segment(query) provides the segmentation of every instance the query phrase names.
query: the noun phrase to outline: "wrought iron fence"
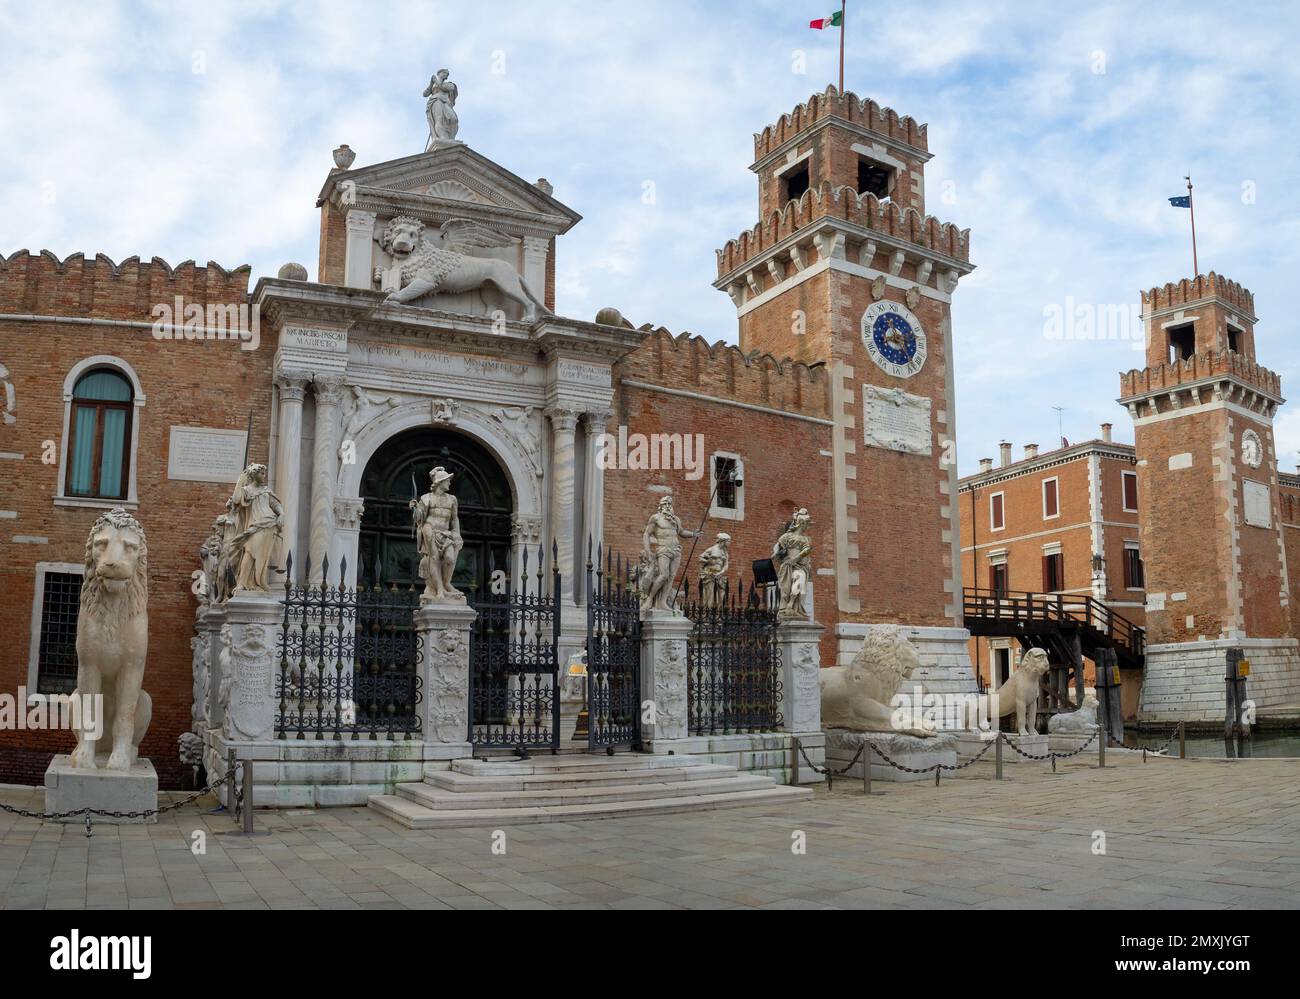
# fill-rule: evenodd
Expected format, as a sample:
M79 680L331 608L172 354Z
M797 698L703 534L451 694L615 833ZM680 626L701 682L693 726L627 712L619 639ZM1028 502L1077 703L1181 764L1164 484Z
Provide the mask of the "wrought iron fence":
M782 688L780 677L780 654L776 639L776 605L768 589L726 581L715 584L701 580L683 607L693 626L688 641L687 683L688 703L688 727L691 735L743 734L778 730L782 722L779 707Z
M418 705L421 699L420 646L411 615L419 605L420 590L410 583L382 582L380 565L376 565L371 586L347 586L347 559L340 564L336 583L330 583L328 558L323 559L319 584L293 585L291 555L287 563L278 676L276 680L277 710L274 727L278 739L418 738L420 733ZM311 564L308 558L304 578L311 579Z
M539 545L531 561L528 549L523 549L518 580L506 579L499 593L490 584L484 593L476 592L471 602L478 614L470 634L470 740L475 748L507 747L526 756L529 749L558 749L560 723L557 654L560 625L560 575L557 562L558 551L553 543L551 568L545 569L543 550ZM490 565L489 579L496 577L496 566ZM530 575L530 562L537 567Z
M640 679L640 600L632 584L632 565L600 546L593 557L589 540L587 566L587 600L588 614L586 698L588 744L590 750L639 746L641 702Z

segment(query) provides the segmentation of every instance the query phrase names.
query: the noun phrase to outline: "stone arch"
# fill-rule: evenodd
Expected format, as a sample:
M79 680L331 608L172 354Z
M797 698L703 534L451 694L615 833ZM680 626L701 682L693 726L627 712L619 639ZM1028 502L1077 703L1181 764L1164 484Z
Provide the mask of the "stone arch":
M536 467L513 442L503 426L489 414L474 406L460 404L451 419L435 423L431 417L431 399L410 400L379 414L355 436L355 462L343 467L337 497L342 500L359 500L363 473L371 458L386 441L404 431L421 427L439 427L460 432L480 443L492 454L504 469L512 491L516 518L539 520L543 517L541 482Z

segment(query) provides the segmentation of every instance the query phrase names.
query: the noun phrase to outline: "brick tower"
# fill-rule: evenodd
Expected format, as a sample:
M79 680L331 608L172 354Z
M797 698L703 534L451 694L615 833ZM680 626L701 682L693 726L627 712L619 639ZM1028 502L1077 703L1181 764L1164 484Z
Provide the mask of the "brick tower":
M828 365L832 388L832 482L807 484L834 493L835 524L820 526L828 537L818 571L836 577L838 661L848 662L872 624L906 624L921 652L927 686L936 691L973 689L961 610L950 301L960 276L970 272L968 232L925 215L924 165L929 159L926 125L830 87L754 136L761 222L718 251L718 288L729 293L738 310L741 349Z
M1289 619L1290 596L1280 514L1273 418L1282 400L1279 376L1257 363L1253 295L1238 284L1212 273L1142 293L1147 367L1121 374L1121 399L1134 421L1140 504L1140 528L1147 594L1147 654L1139 717L1148 720L1222 721L1225 709L1225 649L1241 646L1251 663L1249 694L1261 709L1298 698L1300 665Z

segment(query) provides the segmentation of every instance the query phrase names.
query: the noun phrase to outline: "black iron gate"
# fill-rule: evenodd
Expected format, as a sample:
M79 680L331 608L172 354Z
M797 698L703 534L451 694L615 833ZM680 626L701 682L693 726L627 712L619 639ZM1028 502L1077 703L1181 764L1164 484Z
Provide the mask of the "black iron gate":
M687 685L688 691L688 730L691 735L711 735L778 731L783 721L779 709L782 692L780 649L776 642L776 610L771 592L739 581L733 590L726 582L711 590L703 582L684 608L693 625L688 641Z
M419 603L419 590L409 584L382 583L378 567L371 586L352 587L347 584L347 560L341 562L336 582L331 583L329 559L323 558L319 583L292 584L292 555L287 560L276 690L275 734L278 739L419 738L420 648L411 618ZM312 579L310 559L306 560L305 578Z
M639 748L641 703L640 678L640 645L641 631L639 598L630 585L631 566L598 549L593 563L589 544L587 566L587 709L588 745L590 750L604 749L611 753L618 747Z
M551 569L545 570L542 547L535 549L535 569L530 575L530 553L524 548L520 578L516 581L490 567L488 587L471 595L471 602L478 614L470 633L470 741L475 748L509 748L525 756L533 749L558 750L560 724L557 649L560 625L560 576L553 544ZM545 584L550 576L549 594Z

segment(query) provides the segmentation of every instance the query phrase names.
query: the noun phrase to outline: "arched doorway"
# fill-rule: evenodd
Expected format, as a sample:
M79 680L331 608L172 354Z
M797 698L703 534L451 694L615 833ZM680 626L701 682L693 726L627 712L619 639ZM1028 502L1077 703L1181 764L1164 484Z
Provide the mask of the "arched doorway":
M365 467L359 491L364 503L359 542L358 583L373 586L377 572L384 583L419 583L418 553L409 503L415 496L428 490L430 469L440 465L452 473L451 492L457 497L460 528L464 542L453 583L473 601L477 593L485 593L492 568L509 570L513 499L507 475L491 452L476 441L452 430L418 427L393 436L375 452Z

